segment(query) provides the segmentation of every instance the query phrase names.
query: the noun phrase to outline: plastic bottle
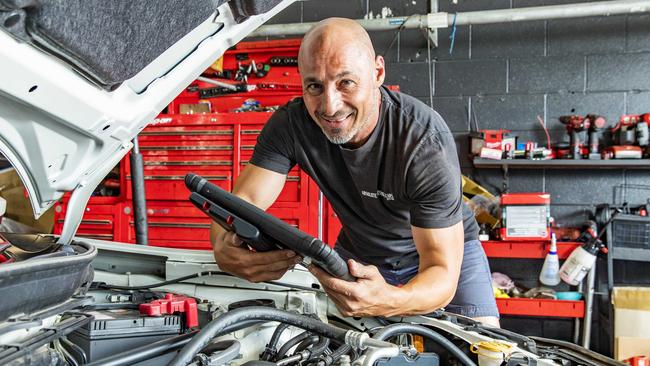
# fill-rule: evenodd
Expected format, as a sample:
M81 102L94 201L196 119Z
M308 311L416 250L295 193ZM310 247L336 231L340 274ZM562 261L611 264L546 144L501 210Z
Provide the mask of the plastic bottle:
M596 244L597 243L589 242L581 246L576 248L569 256L560 269L560 276L562 280L570 285L575 286L579 284L592 267L594 265L599 248Z
M541 283L547 286L554 286L558 285L561 281L559 271L559 261L557 253L557 249L556 238L555 233L551 233L551 244L549 253L546 255L541 272L540 271L539 279Z

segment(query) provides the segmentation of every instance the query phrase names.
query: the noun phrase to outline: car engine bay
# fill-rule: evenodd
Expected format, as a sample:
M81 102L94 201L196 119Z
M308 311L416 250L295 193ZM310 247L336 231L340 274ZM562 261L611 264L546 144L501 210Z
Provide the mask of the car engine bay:
M318 366L341 365L501 365L621 365L621 363L565 342L523 336L501 329L484 326L470 319L441 311L425 316L386 318L348 318L341 316L312 275L303 266L297 266L278 281L250 283L220 271L209 252L138 246L87 239L72 245L79 252L76 256L91 255L92 266L81 266L79 286L66 300L55 299L48 305L41 301L44 293L53 294L69 292L69 287L52 285L61 281L55 279L47 288L36 284L48 282L48 276L59 275L72 267L64 261L75 256L63 256L53 261L61 247L52 236L3 234L5 243L2 250L3 264L2 292L15 299L3 299L0 326L0 365L11 365L311 365ZM40 279L28 278L21 284L9 266L43 265L39 262L57 263L59 268L39 273ZM23 309L17 308L7 309L12 301ZM30 303L40 305L37 310L31 310ZM16 285L32 291L16 290Z

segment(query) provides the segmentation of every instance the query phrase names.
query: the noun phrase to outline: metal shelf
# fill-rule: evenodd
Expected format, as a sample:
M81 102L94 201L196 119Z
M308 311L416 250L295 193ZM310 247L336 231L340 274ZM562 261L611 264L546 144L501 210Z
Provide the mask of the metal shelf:
M573 301L563 300L541 299L515 298L497 298L496 300L499 311L501 315L514 315L525 316L548 317L579 318L583 318L585 313L585 305L584 301Z
M487 256L493 258L523 258L544 259L550 248L550 241L483 241L482 245ZM575 248L582 244L577 242L557 242L558 258L565 259Z
M610 249L609 255L612 259L617 260L637 261L646 262L650 262L650 250L646 249L629 248L619 247L615 247Z
M511 159L497 160L478 158L474 158L473 165L477 168L502 168L525 169L545 168L554 169L577 169L581 168L590 169L650 169L650 159L630 159L590 160L583 159L579 160L563 159L543 160Z

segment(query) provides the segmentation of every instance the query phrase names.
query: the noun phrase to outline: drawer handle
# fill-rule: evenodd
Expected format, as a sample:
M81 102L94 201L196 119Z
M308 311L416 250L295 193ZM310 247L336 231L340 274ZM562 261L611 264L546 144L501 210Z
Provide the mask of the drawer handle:
M109 220L96 220L90 219L88 220L83 220L79 223L82 224L101 225L111 225L111 221ZM57 222L60 223L64 223L64 219L58 219Z
M231 166L233 162L224 160L209 160L205 161L145 161L144 164L146 166L197 166L203 165L226 166Z
M139 134L141 136L164 136L177 135L181 136L196 135L232 135L234 130L221 130L213 131L207 130L205 131L146 131Z
M249 129L245 130L241 130L241 134L244 135L248 135L259 134L261 133L261 129Z
M147 180L184 180L185 176L181 176L145 176L144 179ZM228 176L202 176L206 179L209 180L222 181L226 181L230 179ZM127 175L127 180L131 180L131 175Z
M168 227L175 228L173 227L192 228L210 229L210 224L187 223L174 223L154 222L150 222L149 221L148 226L153 227ZM134 226L134 222L130 222L130 226Z
M77 233L78 236L87 238L96 239L108 239L112 240L113 239L113 235L111 234L87 234Z
M233 150L233 145L211 145L209 146L141 146L140 149L142 151L204 151L208 150L229 151Z

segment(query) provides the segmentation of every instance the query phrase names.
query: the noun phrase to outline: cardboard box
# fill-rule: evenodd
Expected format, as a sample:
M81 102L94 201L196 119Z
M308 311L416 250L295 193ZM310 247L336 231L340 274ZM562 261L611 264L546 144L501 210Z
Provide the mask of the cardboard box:
M19 176L13 168L11 168L0 171L0 196L6 200L6 211L4 216L35 229L38 233L52 233L54 222L54 212L53 207L46 212L37 220L34 219L33 212L29 199L26 195L24 186Z
M650 357L650 338L626 337L615 337L615 358L620 361L636 356L643 356Z
M210 104L206 103L199 103L197 104L180 104L180 114L201 114L210 113Z
M633 356L650 356L650 287L615 287L612 292L612 301L614 308L614 357L618 360L623 360Z

